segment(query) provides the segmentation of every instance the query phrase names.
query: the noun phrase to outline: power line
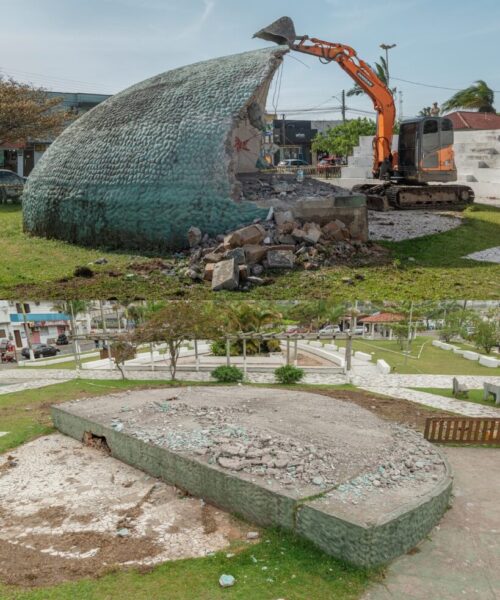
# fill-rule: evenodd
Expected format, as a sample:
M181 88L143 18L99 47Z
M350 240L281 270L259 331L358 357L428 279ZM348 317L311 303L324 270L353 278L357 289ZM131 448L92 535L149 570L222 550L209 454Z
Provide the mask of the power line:
M395 77L391 75L391 79L411 84L430 88L439 89L450 91L460 91L465 88L455 88L428 84L420 82L416 82L400 78ZM491 90L496 93L500 93L500 90Z

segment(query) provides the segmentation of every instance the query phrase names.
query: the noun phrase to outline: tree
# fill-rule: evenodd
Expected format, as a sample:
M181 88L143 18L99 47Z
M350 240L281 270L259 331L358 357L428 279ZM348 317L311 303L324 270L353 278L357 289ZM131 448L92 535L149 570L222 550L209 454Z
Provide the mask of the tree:
M136 330L132 338L133 342L137 345L141 343L166 343L170 361L170 370L171 378L175 380L178 359L181 345L186 341L210 338L220 335L221 322L220 313L214 310L211 303L196 303L189 301L169 301L161 308L152 312L145 323Z
M375 122L366 118L358 118L329 129L324 133L318 134L313 141L312 147L313 151L327 152L332 155L337 155L346 156L352 153L354 147L358 145L360 136L373 136L376 132L376 126Z
M459 91L442 105L443 112L447 112L458 109L471 109L480 112L495 113L494 102L494 91L488 86L484 80L478 80L469 87Z
M496 318L482 319L477 317L474 321L474 332L471 337L472 340L476 346L487 354L489 354L494 347L500 345L500 327L497 313Z
M61 109L62 98L49 98L44 89L35 87L29 84L20 83L11 78L7 79L0 76L0 146L9 142L17 142L29 139L45 139L55 137L73 117L71 113Z
M270 309L265 306L258 303L236 303L229 306L225 314L224 318L226 322L227 331L235 333L261 333L266 326L277 326L281 324L283 319L282 314L274 309ZM249 353L260 353L261 347L261 340L247 340L246 346ZM242 343L238 342L236 350L239 355L242 350ZM268 349L266 344L264 349ZM274 345L279 346L279 343Z
M133 342L133 338L129 335L124 335L112 342L110 350L111 354L115 361L117 367L121 374L123 380L125 380L124 366L126 361L135 358L136 354L136 347Z
M386 60L383 56L380 56L380 62L375 62L375 67L376 68L372 69L380 80L387 86L388 78L388 68ZM360 95L366 92L357 84L356 84L345 94L350 97ZM388 90L394 95L397 89L398 88L394 87Z

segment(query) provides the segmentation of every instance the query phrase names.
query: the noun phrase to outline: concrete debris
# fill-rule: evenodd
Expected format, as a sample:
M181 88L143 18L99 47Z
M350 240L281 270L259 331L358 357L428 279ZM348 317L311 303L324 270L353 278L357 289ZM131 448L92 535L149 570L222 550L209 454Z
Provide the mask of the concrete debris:
M239 282L239 272L238 265L233 257L230 259L221 261L214 264L212 279L212 291L229 290L234 290L238 288Z
M187 233L188 242L190 247L192 248L198 246L202 240L202 234L201 230L197 227L191 226L193 227L190 227Z
M247 290L254 285L266 283L265 270L300 268L310 270L342 264L361 266L386 261L387 250L379 245L368 242L367 213L363 198L348 195L344 190L309 178L298 184L292 176L259 174L240 176L242 199L260 202L273 208L269 219L236 229L214 239L202 235L201 231L191 238L200 242L192 248L189 261L190 269L184 274L194 280L212 281L212 290L235 289ZM214 273L220 269L220 275L214 281ZM235 272L239 266L239 277Z
M260 536L259 532L251 531L247 533L247 539L250 540L255 540L259 538Z
M231 575L230 575L222 574L219 579L219 583L221 587L229 587L233 586L236 582L235 578Z
M326 444L304 442L287 435L241 424L244 419L251 419L255 411L244 404L228 407L210 405L192 406L182 401L169 406L168 420L170 424L187 421L198 423L194 429L186 430L180 425L166 429L158 415L153 421L143 432L134 419L129 422L127 429L133 436L175 451L196 455L199 459L226 470L262 478L286 488L310 485L337 495L343 501L356 501L375 489L380 492L398 485L409 485L430 477L442 468L442 460L429 444L419 434L399 425L391 424L392 443L385 447L370 470L365 471L352 479L345 479L340 471L346 456ZM140 411L144 414L162 412L157 403L152 402Z

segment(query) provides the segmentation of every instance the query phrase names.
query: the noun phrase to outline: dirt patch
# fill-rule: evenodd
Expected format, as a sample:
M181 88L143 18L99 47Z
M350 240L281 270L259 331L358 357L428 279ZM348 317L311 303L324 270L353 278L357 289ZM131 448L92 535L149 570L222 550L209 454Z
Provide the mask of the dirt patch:
M29 535L23 538L22 543L4 543L0 545L0 577L6 584L25 586L42 586L53 585L64 580L73 580L85 577L102 575L118 563L137 562L160 553L162 547L146 537L138 538L124 538L92 532L67 533L61 536L47 535ZM52 550L51 554L43 552L49 545ZM85 554L93 555L81 558ZM71 553L79 556L71 557Z
M83 442L86 446L94 448L97 450L104 452L109 455L111 454L111 450L108 445L105 437L96 435L89 431L84 432L83 438Z
M111 570L132 567L146 570L157 564L170 560L204 556L209 552L221 550L235 540L245 540L248 527L228 514L113 458L99 448L85 446L70 438L55 434L39 438L18 448L7 457L0 455L0 468L5 470L0 482L0 580L5 583L27 587L53 585L64 581L99 576ZM9 462L17 462L17 467L4 467Z
M297 362L299 367L306 366L331 366L331 362L320 358L314 357L312 355L299 352L297 354Z
M407 425L423 433L425 426L425 422L428 417L435 417L456 416L455 414L444 411L432 411L407 400L377 396L367 392L343 390L328 390L318 389L316 393L338 399L348 400L370 411L383 419Z

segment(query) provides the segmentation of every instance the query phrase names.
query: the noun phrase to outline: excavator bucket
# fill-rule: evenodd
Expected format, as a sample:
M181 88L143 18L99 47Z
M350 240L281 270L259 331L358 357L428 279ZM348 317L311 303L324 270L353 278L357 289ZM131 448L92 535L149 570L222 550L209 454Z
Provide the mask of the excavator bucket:
M279 45L286 45L291 46L295 41L297 36L296 35L294 24L291 18L284 16L274 22L268 26L255 33L253 37L262 39L274 42Z

